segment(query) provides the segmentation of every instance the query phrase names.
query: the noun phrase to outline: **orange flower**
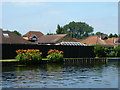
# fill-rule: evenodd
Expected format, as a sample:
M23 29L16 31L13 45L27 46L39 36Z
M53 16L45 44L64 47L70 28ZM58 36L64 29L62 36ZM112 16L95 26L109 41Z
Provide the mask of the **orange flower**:
M23 50L25 52L28 50Z
M20 49L17 51L20 52Z
M39 50L37 49L34 51L39 52Z
M25 58L27 58L26 56Z
M33 55L31 54L30 54L31 56Z
M33 60L31 58L28 60Z
M18 50L15 51L18 52Z
M60 53L63 53L63 51L60 51Z

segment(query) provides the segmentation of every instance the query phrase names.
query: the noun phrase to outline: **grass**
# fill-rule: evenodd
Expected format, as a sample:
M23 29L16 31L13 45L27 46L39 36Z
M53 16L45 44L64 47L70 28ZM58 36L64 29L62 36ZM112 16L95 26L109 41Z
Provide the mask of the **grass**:
M5 60L0 60L0 62L17 62L17 60L15 59L3 59ZM43 58L42 60L47 60L47 58Z
M17 62L17 60L15 59L7 59L3 60L0 60L0 62Z

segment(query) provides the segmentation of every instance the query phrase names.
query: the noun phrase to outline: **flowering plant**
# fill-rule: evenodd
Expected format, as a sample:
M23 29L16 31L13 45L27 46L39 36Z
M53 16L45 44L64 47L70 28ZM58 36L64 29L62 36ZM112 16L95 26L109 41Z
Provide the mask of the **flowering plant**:
M28 64L33 63L31 64L39 63L42 59L41 54L42 56L42 52L39 51L41 50L35 49L31 49L25 50L21 49L23 50L18 49L20 50L16 50L17 55L16 58L20 63Z
M55 62L63 61L63 51L61 51L54 49L55 50L51 50L53 49L49 50L47 54L48 54L47 59L52 61Z

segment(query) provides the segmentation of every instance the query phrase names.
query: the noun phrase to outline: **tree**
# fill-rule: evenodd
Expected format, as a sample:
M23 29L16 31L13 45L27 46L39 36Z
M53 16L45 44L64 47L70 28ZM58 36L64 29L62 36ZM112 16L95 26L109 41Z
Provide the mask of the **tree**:
M102 35L100 34L104 35L106 35L109 36L107 34L100 32L96 32L96 35Z
M96 34L92 33L91 32L90 36L94 36Z
M101 35L101 32L96 32L96 35Z
M64 32L63 33L63 28L61 27L60 26L58 23L56 33L59 34L63 34Z
M61 30L62 32L62 33L67 34L68 34L68 35L72 33L72 36L74 36L73 38L77 37L77 39L80 39L82 37L88 37L88 34L93 32L93 28L94 27L90 26L84 22L73 22L75 21L70 22L70 23L63 26L62 29L62 30L60 28L60 30L58 28L56 32L60 31ZM75 35L73 35L73 34L74 34Z
M113 36L112 32L110 35L109 33L109 38L112 38Z
M118 35L116 34L114 34L113 37L118 37Z
M18 35L21 36L22 36L22 34L15 30L14 29L13 33Z

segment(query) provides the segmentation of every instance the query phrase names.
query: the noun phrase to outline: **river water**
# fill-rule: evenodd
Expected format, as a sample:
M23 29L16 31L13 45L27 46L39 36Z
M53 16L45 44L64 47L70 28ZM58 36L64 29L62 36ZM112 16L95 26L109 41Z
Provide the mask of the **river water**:
M79 63L61 64L44 64L37 66L29 66L19 65L7 63L3 63L2 72L2 87L5 88L118 88L118 61L114 60L111 60L106 63L102 62L98 63Z

